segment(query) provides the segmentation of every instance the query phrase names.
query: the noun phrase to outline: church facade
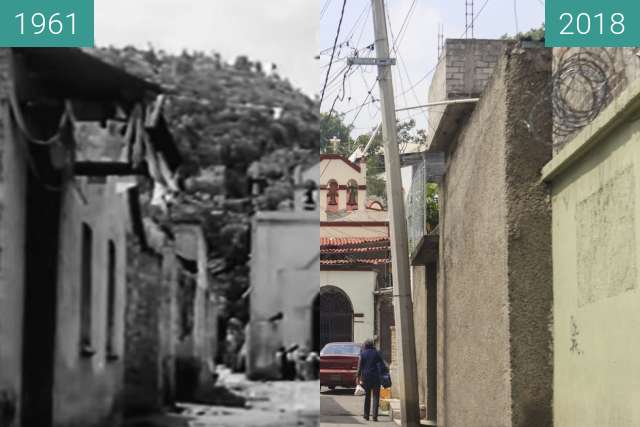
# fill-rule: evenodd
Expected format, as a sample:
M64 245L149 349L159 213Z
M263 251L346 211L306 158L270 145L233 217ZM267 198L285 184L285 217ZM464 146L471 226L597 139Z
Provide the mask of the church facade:
M362 158L353 162L337 154L322 154L320 164L320 229L321 245L320 278L320 346L332 342L354 342L361 343L368 338L375 338L384 352L390 348L389 326L393 325L393 316L381 315L389 311L390 301L384 298L390 285L390 267L388 218L382 202L370 197L367 192L366 164Z

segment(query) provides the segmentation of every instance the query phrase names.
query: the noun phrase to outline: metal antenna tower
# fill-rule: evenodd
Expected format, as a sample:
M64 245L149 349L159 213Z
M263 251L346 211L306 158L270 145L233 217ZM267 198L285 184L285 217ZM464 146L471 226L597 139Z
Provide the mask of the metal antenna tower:
M474 0L465 0L465 38L469 38L469 31L472 39L474 37Z

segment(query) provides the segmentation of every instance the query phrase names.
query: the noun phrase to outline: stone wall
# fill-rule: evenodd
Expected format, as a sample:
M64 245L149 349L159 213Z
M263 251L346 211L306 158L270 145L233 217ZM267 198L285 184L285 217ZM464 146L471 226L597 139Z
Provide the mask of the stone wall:
M447 154L447 170L441 191L440 246L440 271L438 277L438 423L453 427L474 425L542 427L551 424L551 337L548 324L551 308L550 211L538 171L551 156L550 132L551 120L550 111L538 117L537 128L549 130L540 136L531 134L522 122L537 94L549 81L551 70L550 50L515 47L503 55L472 114Z

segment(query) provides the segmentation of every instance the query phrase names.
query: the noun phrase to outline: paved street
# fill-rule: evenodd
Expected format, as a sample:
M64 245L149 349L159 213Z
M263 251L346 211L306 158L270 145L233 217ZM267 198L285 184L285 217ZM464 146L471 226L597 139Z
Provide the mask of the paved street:
M380 415L377 423L365 421L362 416L363 406L363 397L359 397L353 396L353 390L349 389L338 389L333 391L323 388L320 394L320 426L333 427L350 427L356 425L373 425L381 427L397 426L387 415Z

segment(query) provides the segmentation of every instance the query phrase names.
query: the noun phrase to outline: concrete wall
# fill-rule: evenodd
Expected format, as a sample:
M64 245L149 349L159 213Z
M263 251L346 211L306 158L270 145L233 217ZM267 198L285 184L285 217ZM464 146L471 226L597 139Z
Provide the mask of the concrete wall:
M426 270L425 266L411 266L411 273L412 297L414 311L414 325L416 353L416 358L418 369L418 379L417 377L419 396L419 401L421 405L426 404L427 388L427 299L426 276Z
M77 189L71 185L65 186L62 210L59 259L57 328L55 354L54 393L54 426L90 426L117 422L118 413L121 408L120 396L123 384L124 325L126 265L125 217L127 210L125 193L115 194L115 179L104 183L91 184L82 179ZM91 356L81 355L80 346L81 275L82 245L82 223L89 225L93 231L92 265L91 344L96 353ZM109 356L106 351L107 333L107 310L108 244L110 240L114 242L116 250L116 274L114 330L114 352Z
M334 286L344 291L349 298L353 307L354 313L360 313L364 316L354 320L354 342L362 343L366 339L374 338L375 330L375 313L374 294L377 277L377 273L373 271L324 270L320 271L320 287L327 286Z
M554 298L553 322L554 344L554 424L558 426L570 425L619 427L640 425L640 414L637 403L640 386L637 373L640 369L635 336L640 325L638 277L640 254L637 237L640 227L640 125L637 120L640 86L636 81L621 93L606 110L562 149L544 171L552 187Z
M540 138L529 133L522 122L539 89L549 81L552 58L549 50L515 48L502 57L477 106L455 142L449 145L446 173L441 191L440 269L438 279L438 423L449 426L550 426L551 406L550 334L547 322L551 311L550 222L550 212L543 186L539 182L539 170L551 156L550 132ZM550 112L539 117L538 129L550 129Z
M255 378L271 378L279 376L276 367L275 353L280 346L293 343L293 339L301 340L295 343L310 349L312 342L312 304L318 292L319 272L319 240L318 211L308 212L262 212L255 215L252 230L252 248L250 281L252 290L250 296L250 322L247 340L248 355L247 366L248 374ZM271 322L267 319L279 313L284 313L281 321Z
M22 329L24 294L25 219L26 165L21 152L13 141L19 138L19 133L10 122L8 102L6 98L6 87L8 67L7 59L8 49L0 49L0 267L0 426L14 427L20 418L21 377L22 369Z

